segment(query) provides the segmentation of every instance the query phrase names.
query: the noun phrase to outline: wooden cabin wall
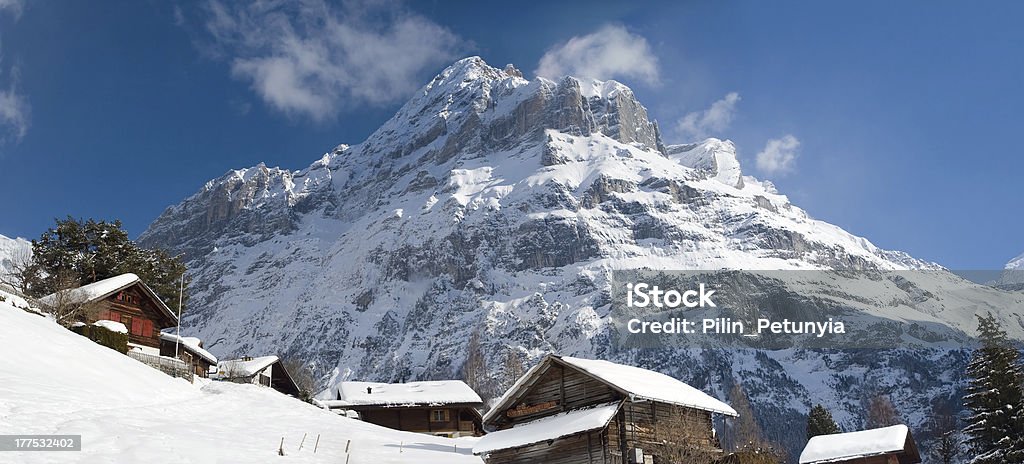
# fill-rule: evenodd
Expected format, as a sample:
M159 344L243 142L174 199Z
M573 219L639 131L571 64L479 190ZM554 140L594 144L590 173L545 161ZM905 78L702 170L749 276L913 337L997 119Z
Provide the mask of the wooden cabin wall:
M475 433L479 431L478 418L466 430L460 430L460 416L463 408L382 408L380 409L365 409L359 411L361 419L366 422L398 430L425 433L439 433L470 432ZM442 422L431 421L432 410L447 410L449 420Z
M605 384L574 369L553 364L530 389L513 407L520 405L535 405L551 402L557 403L557 407L518 417L502 417L499 429L508 428L515 424L529 421L570 410L578 409L587 406L612 402L622 399L622 395Z
M107 319L124 323L129 332L129 342L145 346L156 348L160 347L159 333L160 329L173 326L173 322L169 326L166 317L161 315L160 311L149 295L133 286L108 297L98 304L94 314L88 314L85 322L91 323L101 319Z
M605 434L599 430L560 439L549 445L545 442L530 446L516 449L497 451L489 454L485 461L489 464L612 464L618 464L617 461L610 461L611 457L607 453L607 446L604 442Z
M709 412L665 403L649 402L627 402L618 416L611 421L607 430L608 453L614 458L612 462L629 462L619 457L635 448L641 448L645 454L655 456L654 463L661 464L684 462L712 462L707 456L720 455L720 447L717 439L712 432L712 418Z

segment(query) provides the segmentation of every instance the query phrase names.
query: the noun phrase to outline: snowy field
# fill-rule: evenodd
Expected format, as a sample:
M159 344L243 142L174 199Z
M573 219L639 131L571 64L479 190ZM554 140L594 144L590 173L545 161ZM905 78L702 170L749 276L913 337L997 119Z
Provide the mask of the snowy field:
M198 380L194 385L179 379L174 379L129 358L64 329L42 317L12 307L10 300L0 303L0 434L80 434L83 438L82 452L0 452L0 463L343 463L478 464L482 461L470 453L475 439L448 439L396 431L342 417L262 387ZM283 436L285 457L277 453ZM314 447L318 433L321 437L315 454ZM305 433L307 438L300 452L299 447ZM349 453L344 452L350 439Z

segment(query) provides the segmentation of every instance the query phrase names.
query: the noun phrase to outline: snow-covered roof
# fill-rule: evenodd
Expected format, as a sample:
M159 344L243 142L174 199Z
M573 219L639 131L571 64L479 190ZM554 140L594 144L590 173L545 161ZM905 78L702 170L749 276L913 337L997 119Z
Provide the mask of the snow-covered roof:
M217 358L209 352L200 347L200 339L193 337L179 337L173 333L161 332L160 337L163 340L173 343L177 341L182 348L202 358L208 362L215 365L218 363Z
M483 417L485 423L491 421L509 407L513 400L532 378L550 362L560 361L585 372L637 399L657 401L699 409L731 416L738 416L735 410L728 405L685 383L667 375L646 369L600 360L593 360L563 356L549 355L545 360L535 365L508 390Z
M279 361L277 356L254 357L249 360L240 359L223 361L218 362L218 373L223 373L221 377L229 378L250 377L256 374Z
M822 435L811 438L798 459L800 464L825 463L902 451L906 445L909 433L908 427L902 424L888 427L845 433Z
M512 428L489 433L481 438L473 447L473 454L482 454L498 450L516 448L569 436L585 432L604 428L619 410L621 403L616 402L585 409L574 410L546 417L517 425Z
M125 334L129 333L128 332L127 328L123 323L107 320L98 320L91 325L102 327L113 332Z
M606 361L577 358L562 356L561 360L602 380L638 398L680 405L731 416L738 416L734 409L725 403L679 380L661 373L641 368Z
M157 308L173 320L177 322L177 316L150 287L143 282L136 274L127 273L105 279L71 290L70 298L78 304L84 304L103 299L117 292L136 284L140 285L152 298L156 302ZM57 292L40 298L42 304L51 304L57 299Z
M342 382L337 385L337 400L329 402L334 407L380 405L385 406L420 405L471 404L482 404L482 400L478 394L463 381L455 380L444 380L442 381L428 381L393 384L369 382Z

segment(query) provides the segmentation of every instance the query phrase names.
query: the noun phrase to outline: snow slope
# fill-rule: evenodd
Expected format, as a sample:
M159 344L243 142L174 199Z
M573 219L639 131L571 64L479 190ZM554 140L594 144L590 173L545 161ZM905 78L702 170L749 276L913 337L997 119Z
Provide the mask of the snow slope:
M480 459L471 455L472 441L447 439L396 431L345 418L262 387L199 380L195 385L170 377L64 329L49 320L0 302L0 340L3 344L3 354L0 358L0 434L79 434L83 436L82 452L0 452L0 462L35 463L140 463L264 463L268 462L337 463L346 462L345 444L351 439L351 463L481 463ZM286 456L280 458L276 453L283 436ZM317 434L321 434L317 453L312 452ZM304 433L308 434L302 450L298 449Z

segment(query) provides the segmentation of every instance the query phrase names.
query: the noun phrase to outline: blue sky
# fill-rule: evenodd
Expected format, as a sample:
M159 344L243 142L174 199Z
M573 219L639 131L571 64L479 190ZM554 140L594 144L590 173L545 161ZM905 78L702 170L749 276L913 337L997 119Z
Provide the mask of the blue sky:
M630 84L673 142L705 134L734 140L746 173L771 180L799 206L885 248L896 249L958 269L995 269L1024 250L1020 141L1024 120L1023 3L909 2L650 2L639 5L575 3L523 5L518 2L354 2L323 4L313 0L264 8L216 2L110 1L101 2L0 0L0 235L36 237L59 216L120 218L134 236L160 213L224 172L260 162L300 170L338 143L358 143L389 116L413 90L457 58L475 53L497 67L511 62L526 72L584 72Z

